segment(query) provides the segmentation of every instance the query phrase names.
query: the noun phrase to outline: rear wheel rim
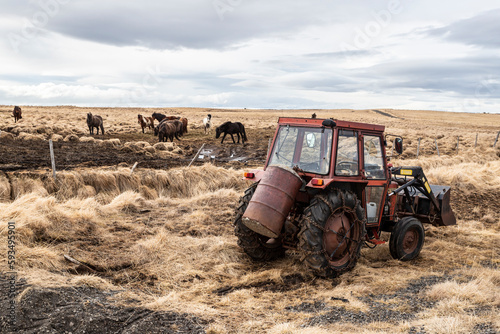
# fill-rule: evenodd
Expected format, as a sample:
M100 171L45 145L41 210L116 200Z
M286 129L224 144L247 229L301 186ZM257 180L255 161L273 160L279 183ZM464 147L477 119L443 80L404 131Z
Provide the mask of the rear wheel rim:
M337 267L345 265L355 254L359 236L359 224L354 223L356 220L350 215L343 211L330 215L325 225L325 232L323 236L323 248L326 253L329 264L333 267Z

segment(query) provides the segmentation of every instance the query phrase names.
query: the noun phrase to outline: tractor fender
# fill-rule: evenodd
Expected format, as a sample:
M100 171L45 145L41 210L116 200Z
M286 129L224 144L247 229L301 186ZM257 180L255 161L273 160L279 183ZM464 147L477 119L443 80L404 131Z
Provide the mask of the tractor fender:
M368 183L366 180L350 180L349 182L345 181L340 181L337 179L323 178L325 179L317 179L313 178L307 183L306 187L310 189L321 189L334 188L354 192L361 201L363 197L362 195L363 191ZM323 185L318 184L315 180L323 180Z

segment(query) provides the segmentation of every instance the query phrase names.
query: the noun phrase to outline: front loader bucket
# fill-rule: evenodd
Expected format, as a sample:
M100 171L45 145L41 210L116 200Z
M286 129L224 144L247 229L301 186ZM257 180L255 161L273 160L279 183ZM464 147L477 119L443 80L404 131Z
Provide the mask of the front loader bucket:
M260 181L242 217L242 222L250 229L262 235L272 238L276 238L280 235L282 227L294 203L298 191L302 185L302 180L298 174L289 167L281 166L269 166Z
M446 189L443 189L444 193L439 194L437 198L440 204L441 208L441 218L442 224L443 226L456 225L456 219L450 205L450 188Z
M430 197L417 189L410 195L412 199L411 203L405 199L405 194L402 192L398 193L398 211L403 215L412 215L417 217L424 223L429 223L438 226L443 226L456 225L456 219L450 205L450 192L451 188L449 186L435 185L430 185L430 188L425 190L430 190L429 193L434 196L439 207L436 207Z

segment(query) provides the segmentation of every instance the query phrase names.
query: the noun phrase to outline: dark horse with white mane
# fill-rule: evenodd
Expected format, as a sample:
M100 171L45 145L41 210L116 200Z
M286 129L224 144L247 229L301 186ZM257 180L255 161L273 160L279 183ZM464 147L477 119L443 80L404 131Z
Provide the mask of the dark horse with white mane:
M88 113L87 116L87 124L89 128L90 134L93 134L94 132L94 128L98 129L97 130L97 136L99 133L99 127L101 130L102 134L104 134L103 120L101 116L97 115L92 115L92 113Z
M230 122L228 121L216 128L216 139L220 138L221 133L225 133L221 141L221 145L222 144L227 134L230 134L234 144L235 142L233 135L235 133L238 137L238 144L240 141L240 133L243 145L245 141L247 141L246 133L243 124L239 122Z

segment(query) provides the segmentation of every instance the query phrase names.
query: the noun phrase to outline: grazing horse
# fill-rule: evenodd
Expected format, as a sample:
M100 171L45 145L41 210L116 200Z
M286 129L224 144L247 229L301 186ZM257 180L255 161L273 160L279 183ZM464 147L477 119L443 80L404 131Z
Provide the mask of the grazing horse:
M221 133L225 133L221 141L221 145L222 144L227 134L230 134L234 144L235 142L233 135L235 133L238 137L238 144L240 141L240 133L243 145L244 143L247 139L245 131L243 124L239 122L235 122L233 123L228 121L216 128L216 139L220 138Z
M161 122L164 118L168 117L166 115L159 113L153 112L152 115L152 117L158 121L159 122Z
M173 143L173 139L174 137L179 140L178 134L183 132L182 131L182 122L181 122L177 120L172 120L174 121L169 121L161 123L158 127L158 132L159 142L165 141L166 142L169 138Z
M188 122L187 118L180 118L179 121L181 121L183 126L182 132L183 134L188 132L187 128Z
M159 130L161 125L166 122L179 121L179 117L173 116L166 116L163 120L159 122L159 124L155 127L154 128L154 134L155 136L158 135ZM182 131L181 134L182 136Z
M94 128L98 129L97 130L97 136L99 133L99 127L101 130L103 136L104 134L103 120L101 116L97 115L92 115L92 113L88 113L87 116L87 124L89 128L90 134L93 134L94 132Z
M210 132L211 126L211 114L208 114L203 120L203 122L205 134L208 132Z
M154 112L151 116L159 122L161 122L165 120L172 120L181 118L178 116L167 116L163 114Z
M138 124L141 126L143 134L145 128L150 128L152 131L154 128L154 118L152 117L145 117L140 114L138 116Z
M15 106L13 112L13 116L15 120L15 123L20 119L22 118L22 112L20 107L19 106Z

